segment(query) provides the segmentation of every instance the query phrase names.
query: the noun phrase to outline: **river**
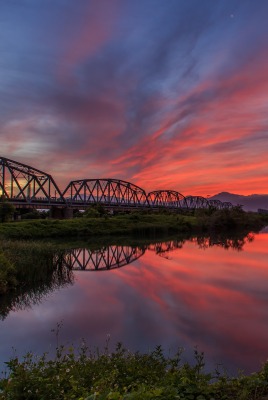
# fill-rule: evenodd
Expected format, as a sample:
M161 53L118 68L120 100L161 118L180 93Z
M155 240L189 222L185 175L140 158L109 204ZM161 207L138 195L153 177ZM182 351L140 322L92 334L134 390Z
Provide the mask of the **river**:
M84 340L91 349L104 348L108 340L112 350L117 342L122 342L127 349L145 352L161 344L166 354L173 354L179 348L183 348L182 360L191 362L195 348L205 353L205 360L208 369L218 368L234 375L239 369L248 374L259 369L268 356L268 231L264 230L258 234L250 234L238 239L193 238L189 240L159 240L136 245L103 245L99 248L89 246L68 248L60 256L56 254L53 261L62 267L53 274L47 284L42 283L32 291L30 283L28 290L14 296L1 296L0 349L1 368L15 353L20 357L28 351L40 354L44 352L52 353L58 344L79 346Z

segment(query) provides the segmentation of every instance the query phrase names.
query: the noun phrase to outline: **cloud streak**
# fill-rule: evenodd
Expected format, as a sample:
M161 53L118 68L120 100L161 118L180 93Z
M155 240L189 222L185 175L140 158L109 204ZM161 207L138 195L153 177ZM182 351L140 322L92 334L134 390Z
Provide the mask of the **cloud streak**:
M201 4L194 0L187 2L171 1L166 4L160 1L84 1L75 4L71 1L48 2L39 8L33 0L24 3L13 1L2 5L0 32L4 39L1 43L0 81L1 95L0 125L1 155L24 162L45 170L49 159L50 171L63 188L71 178L113 177L132 181L148 191L156 189L174 189L186 194L205 195L223 191L237 191L238 184L241 194L266 193L268 184L265 150L268 144L267 93L268 60L265 41L268 31L265 17L268 7L262 0L256 7L250 2L231 2L217 3L206 0Z

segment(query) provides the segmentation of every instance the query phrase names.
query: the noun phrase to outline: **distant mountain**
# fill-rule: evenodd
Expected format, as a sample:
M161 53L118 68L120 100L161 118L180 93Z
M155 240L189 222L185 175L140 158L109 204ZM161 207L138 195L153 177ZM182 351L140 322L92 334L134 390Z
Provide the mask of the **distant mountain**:
M246 196L242 195L225 192L221 192L221 193L215 195L211 197L208 198L211 199L216 199L222 201L230 202L234 205L243 205L243 209L246 211L256 211L259 209L264 209L268 210L268 194L261 195L257 194L254 194Z

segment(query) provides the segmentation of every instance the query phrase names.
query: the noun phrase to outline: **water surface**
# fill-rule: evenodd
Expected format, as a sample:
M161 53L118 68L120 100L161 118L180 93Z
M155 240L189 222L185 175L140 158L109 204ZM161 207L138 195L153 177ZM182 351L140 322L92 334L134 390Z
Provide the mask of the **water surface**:
M239 368L249 373L259 368L268 357L268 233L264 232L254 236L250 235L240 240L216 240L212 238L202 238L185 241L179 240L132 246L103 246L92 251L89 246L70 249L54 257L55 264L61 262L61 269L50 278L51 283L34 292L30 290L11 302L5 295L1 300L0 356L2 362L8 360L14 352L13 347L19 356L30 350L39 354L54 349L57 343L78 345L84 337L89 346L103 348L108 336L112 346L120 341L131 350L148 351L160 343L166 351L175 352L178 347L184 347L183 359L191 361L195 346L205 353L207 364L210 368L220 364L230 373L235 373ZM59 323L63 325L57 338L54 331Z

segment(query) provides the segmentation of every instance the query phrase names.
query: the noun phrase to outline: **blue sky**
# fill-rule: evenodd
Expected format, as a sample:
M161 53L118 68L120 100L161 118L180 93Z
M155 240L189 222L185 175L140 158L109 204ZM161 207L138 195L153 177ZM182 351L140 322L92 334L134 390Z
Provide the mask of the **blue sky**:
M173 189L185 194L207 195L223 191L238 192L242 194L267 193L268 104L268 26L267 22L268 4L266 0L210 0L0 0L0 130L1 156L20 161L52 174L62 189L71 179L108 177L128 180L148 190Z

